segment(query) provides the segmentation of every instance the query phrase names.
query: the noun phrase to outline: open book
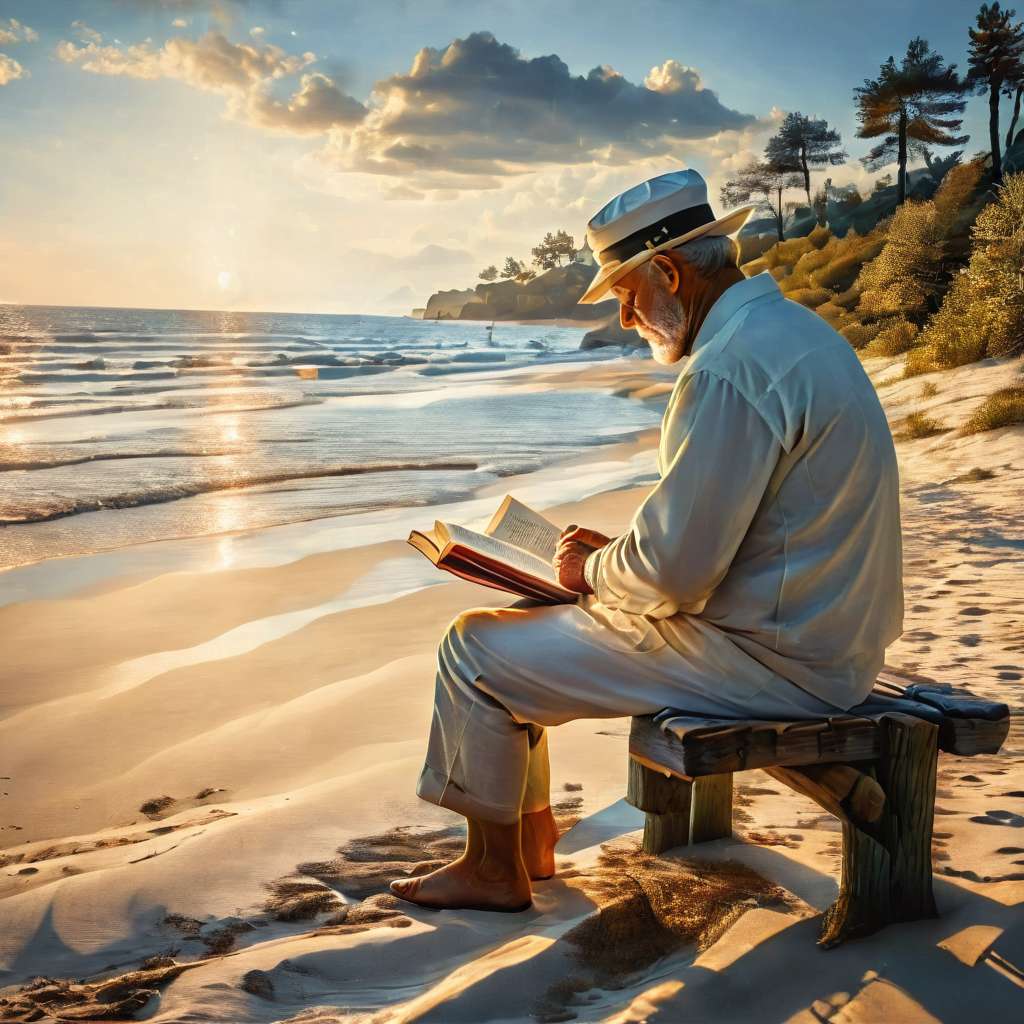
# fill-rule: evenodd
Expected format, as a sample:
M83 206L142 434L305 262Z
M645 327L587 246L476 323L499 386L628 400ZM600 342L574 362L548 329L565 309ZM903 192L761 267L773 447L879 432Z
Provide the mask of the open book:
M559 528L539 514L510 496L506 496L483 533L453 524L436 521L432 531L412 531L407 541L440 568L468 580L493 588L551 603L573 602L579 595L562 587L559 583L552 564L561 532Z

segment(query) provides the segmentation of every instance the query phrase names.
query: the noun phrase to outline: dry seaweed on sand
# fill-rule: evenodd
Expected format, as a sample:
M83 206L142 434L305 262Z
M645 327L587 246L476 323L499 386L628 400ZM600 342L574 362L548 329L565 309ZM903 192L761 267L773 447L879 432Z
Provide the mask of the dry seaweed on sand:
M149 966L96 982L82 983L40 977L6 998L0 997L0 1020L42 1020L44 1015L67 1021L131 1020L158 992L159 988L173 980L182 973L204 962L180 963L167 956L157 956L148 961Z
M264 903L264 910L278 921L292 921L310 919L323 912L336 909L343 905L336 892L322 884L290 878L282 878L266 884L269 894Z
M605 845L595 868L572 875L567 883L579 889L597 905L594 912L563 936L571 946L581 974L548 990L534 1008L534 1015L545 1021L566 1020L565 1011L577 994L591 987L618 988L665 956L689 945L699 952L709 947L746 911L757 907L785 907L792 904L787 893L744 865L733 861L711 862L648 856L634 842Z
M166 795L146 800L139 808L140 812L149 816L155 816L160 814L171 806L176 802L175 798Z

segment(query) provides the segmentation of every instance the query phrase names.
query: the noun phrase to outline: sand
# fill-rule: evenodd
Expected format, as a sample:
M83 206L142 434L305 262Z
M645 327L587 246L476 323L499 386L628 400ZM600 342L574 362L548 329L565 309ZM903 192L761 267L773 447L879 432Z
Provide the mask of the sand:
M553 798L563 830L556 878L537 884L534 909L519 915L421 911L385 895L386 879L450 857L459 844L458 818L414 797L431 708L435 646L449 620L465 607L507 604L505 597L436 574L396 536L394 540L305 553L277 545L268 564L200 571L126 570L76 585L73 558L60 597L15 601L0 609L0 975L0 998L11 999L36 976L93 982L145 968L116 988L57 987L35 999L85 1020L113 1007L157 1021L447 1021L603 1020L847 1022L961 1020L1009 1016L1024 996L1024 740L1018 717L1000 755L968 759L941 755L934 852L939 919L898 926L826 953L814 947L820 914L836 894L839 849L837 825L816 807L757 771L739 776L734 837L651 860L637 851L641 815L623 802L627 722L574 722L552 733ZM1020 364L991 362L903 382L898 359L867 362L896 432L908 412L925 410L949 430L931 437L899 441L905 541L906 633L889 651L890 662L960 684L1020 711L1023 664L1024 426L963 438L954 430L987 394L1015 378ZM623 529L648 486L620 486L623 466L653 466L654 431L634 441L582 454L561 467L491 490L536 494L563 477L595 477L594 494L547 510L553 518L615 533ZM536 375L537 386L594 386L658 402L673 379L647 361L620 361ZM394 599L366 580L402 580Z

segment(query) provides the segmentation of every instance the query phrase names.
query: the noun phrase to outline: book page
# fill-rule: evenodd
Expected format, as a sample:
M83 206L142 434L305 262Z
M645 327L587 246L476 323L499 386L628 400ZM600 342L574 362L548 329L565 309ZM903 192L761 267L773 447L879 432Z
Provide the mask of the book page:
M444 523L444 527L453 543L479 553L497 561L513 567L527 574L558 585L552 563L501 538L484 534L453 524Z
M507 496L485 531L489 536L499 539L533 554L550 564L555 554L561 530L542 515L510 496Z

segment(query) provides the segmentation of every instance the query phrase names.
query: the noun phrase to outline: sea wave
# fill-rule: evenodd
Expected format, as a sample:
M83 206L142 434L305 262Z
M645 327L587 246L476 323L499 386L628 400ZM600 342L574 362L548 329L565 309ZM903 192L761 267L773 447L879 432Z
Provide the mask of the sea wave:
M242 491L270 484L336 477L415 471L475 471L479 465L474 461L440 461L379 462L375 463L326 465L297 472L284 471L256 473L240 482L234 475L212 476L204 479L183 481L107 495L102 498L84 495L62 496L53 505L19 509L13 503L6 507L0 496L0 527L49 521L88 512L164 503L215 491Z
M19 412L12 415L0 414L0 422L7 423L85 416L90 416L145 411L165 410L198 411L206 413L235 413L269 411L323 404L323 398L310 396L289 399L275 398L262 402L215 402L205 395L182 396L182 399L127 404L87 406L74 406L63 409L47 409L34 412Z

